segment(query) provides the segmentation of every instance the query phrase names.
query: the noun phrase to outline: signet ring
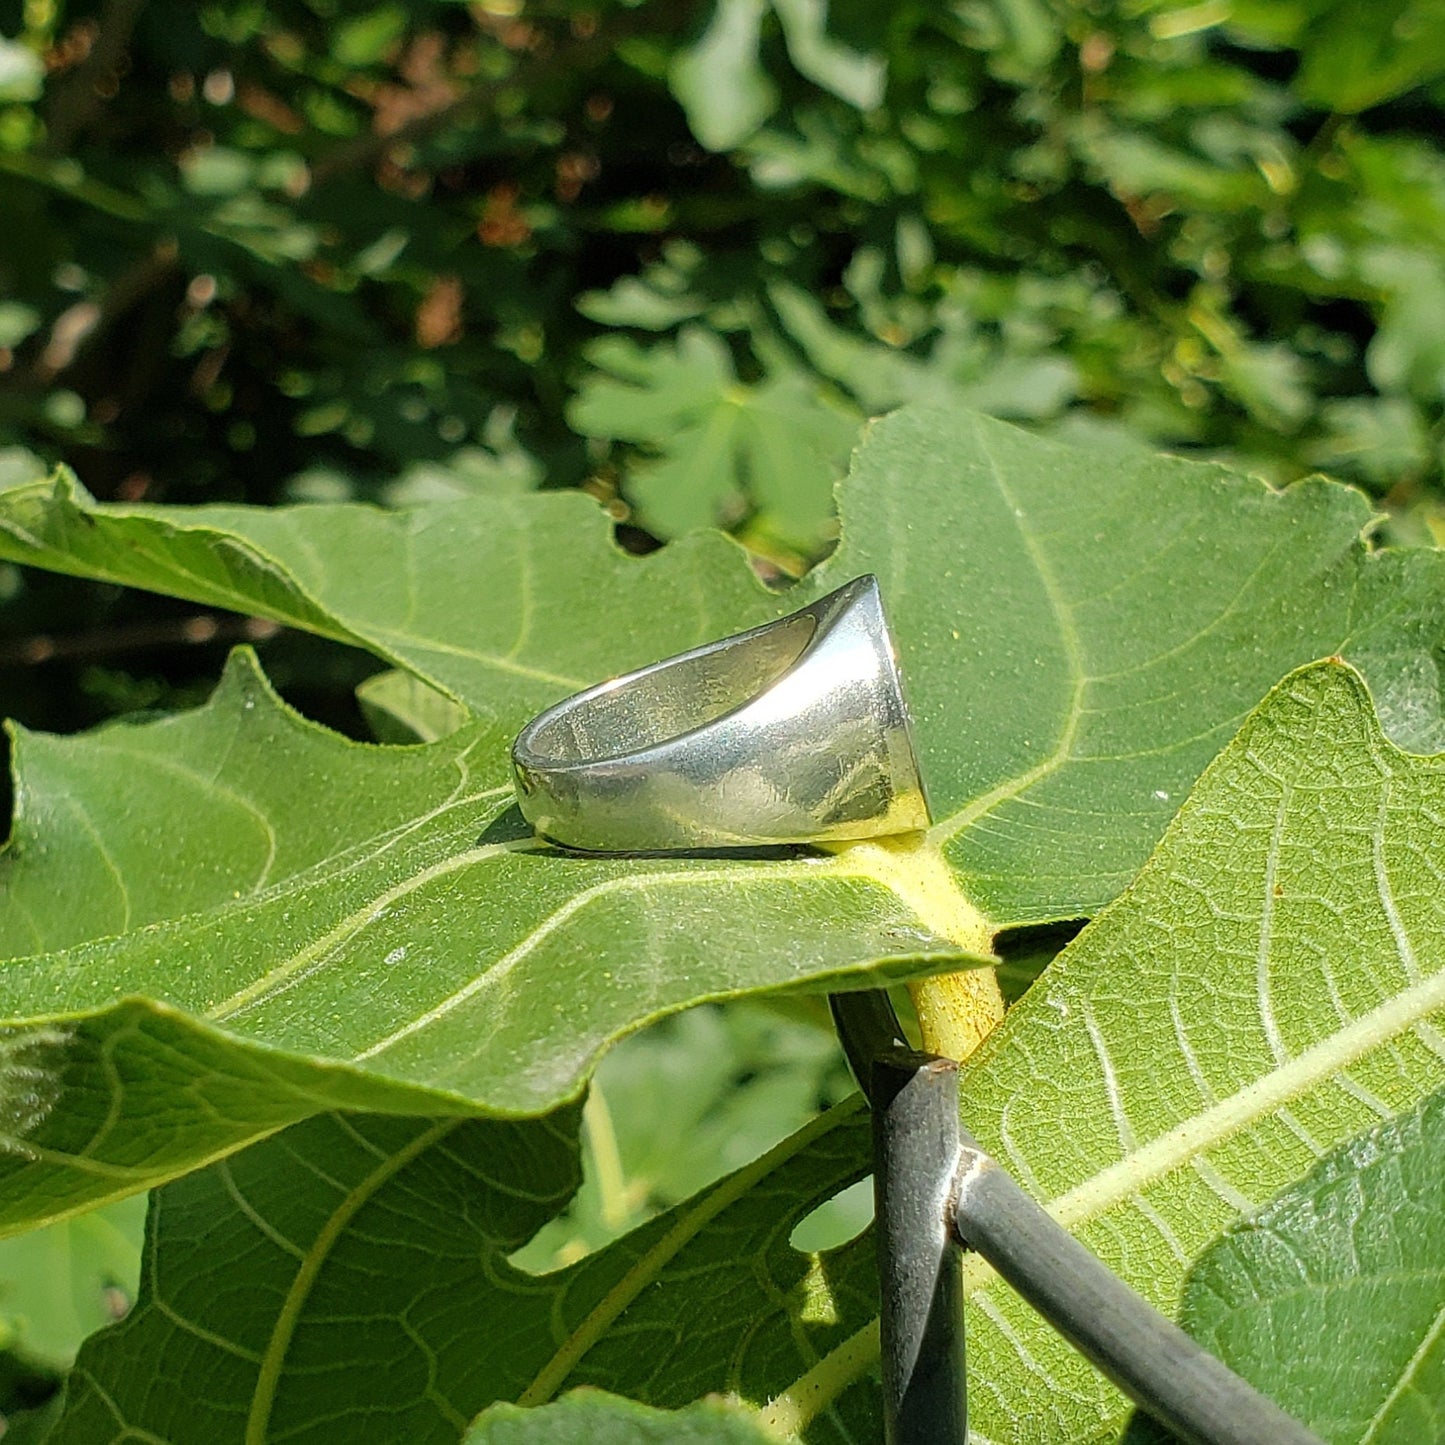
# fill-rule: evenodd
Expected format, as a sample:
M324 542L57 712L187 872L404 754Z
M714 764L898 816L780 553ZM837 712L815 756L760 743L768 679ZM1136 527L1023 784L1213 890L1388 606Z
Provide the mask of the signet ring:
M930 819L903 688L876 577L862 576L790 615L593 686L547 709L523 728L512 746L512 766L521 813L540 835L566 847L594 853L677 852L863 839L927 828Z

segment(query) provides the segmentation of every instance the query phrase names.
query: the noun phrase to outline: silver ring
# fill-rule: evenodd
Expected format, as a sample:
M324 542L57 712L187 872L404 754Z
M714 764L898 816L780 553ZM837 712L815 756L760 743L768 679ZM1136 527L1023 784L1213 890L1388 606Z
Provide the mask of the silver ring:
M931 819L913 744L908 710L875 576L859 578L791 615L591 687L546 710L524 727L512 746L512 761L520 811L539 834L565 846L591 852L669 852L858 839L927 828Z

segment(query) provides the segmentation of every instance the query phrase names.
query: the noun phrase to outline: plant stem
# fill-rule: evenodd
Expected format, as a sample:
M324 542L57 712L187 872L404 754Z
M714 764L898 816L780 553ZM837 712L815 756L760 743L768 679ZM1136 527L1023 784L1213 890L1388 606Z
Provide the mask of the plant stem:
M763 1430L789 1440L798 1435L829 1408L844 1391L877 1367L880 1349L879 1320L876 1316L838 1345L759 1412L758 1421Z
M961 891L955 874L938 847L919 835L845 844L835 850L840 868L871 878L892 890L934 934L981 958L990 958L994 926ZM919 1020L925 1052L959 1061L967 1057L1004 1017L1004 1004L994 968L979 967L917 981L908 985Z
M909 989L918 1018L924 1051L934 1055L960 1061L968 1057L1003 1018L1005 1007L995 968L977 968L909 983Z
M594 1077L589 1087L583 1117L600 1197L602 1219L607 1228L620 1232L627 1226L632 1214L626 1183L626 1176L621 1160L611 1116L598 1080Z
M895 1050L872 1059L868 1090L872 1109L877 1256L880 1287L880 1332L886 1445L923 1445L927 1442L965 1442L967 1438L967 1394L965 1377L964 1304L958 1242L950 1228L948 1201L960 1149L958 1066L954 1062Z
M643 1292L657 1283L665 1270L707 1226L779 1168L837 1128L849 1124L863 1108L861 1097L854 1094L818 1117L747 1166L705 1190L673 1215L673 1222L630 1267L558 1344L555 1352L517 1397L516 1403L531 1407L549 1402L567 1382L583 1358ZM865 1339L847 1363L832 1367L838 1381L819 1388L819 1397L830 1399L863 1368L857 1358L867 1359L869 1346ZM876 1325L872 1329L872 1355L876 1358Z

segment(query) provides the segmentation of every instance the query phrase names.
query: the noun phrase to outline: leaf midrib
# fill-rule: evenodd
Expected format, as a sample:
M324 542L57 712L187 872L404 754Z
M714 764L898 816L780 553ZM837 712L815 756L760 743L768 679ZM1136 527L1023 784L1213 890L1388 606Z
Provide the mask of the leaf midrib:
M226 1022L251 1008L276 996L309 964L318 962L362 931L368 921L421 888L452 873L506 853L520 851L535 845L530 838L470 848L449 856L412 874L381 893L374 895L316 939L201 1015L211 1022Z
M1303 1095L1435 1013L1445 1010L1445 969L1416 983L1207 1109L1182 1122L1050 1203L1050 1214L1073 1230L1168 1174L1208 1148L1215 1147L1274 1110Z
M1062 767L1069 759L1084 710L1084 700L1090 681L1085 668L1082 644L1072 610L1050 563L1030 530L992 450L984 426L975 425L975 434L981 452L988 464L993 484L1017 524L1016 530L1052 609L1070 672L1071 692L1060 730L1059 738L1052 752L1033 767L1002 782L929 830L929 840L940 847L1004 802L1016 796Z
M1005 779L932 827L927 837L940 848L1003 804L1024 793L1069 763L1090 687L1151 668L1182 654L1235 613L1240 603L1262 576L1267 575L1286 543L1279 540L1240 583L1225 606L1186 639L1136 665L1111 673L1090 674L1084 663L1084 650L1071 604L1066 597L1051 564L1029 528L1027 518L1003 478L1002 469L992 450L985 425L974 425L979 449L989 466L992 483L1018 523L1016 529L1053 612L1069 664L1073 689L1059 739L1051 753L1032 767ZM1162 748L1118 755L1124 759L1177 752L1181 748L1223 730L1233 730L1239 720L1237 716L1219 721L1197 738L1181 739ZM1106 761L1104 755L1089 755L1091 761Z
M406 1146L392 1154L348 1192L305 1251L266 1344L248 1412L244 1439L245 1445L266 1445L271 1416L286 1357L303 1309L321 1269L342 1232L378 1189L420 1154L461 1125L454 1119L439 1122L416 1136Z
M409 819L332 857L324 858L257 891L214 905L156 920L129 931L129 935L158 933L182 927L200 918L212 919L305 892L319 879L349 873L373 863L420 828L439 819L448 812L513 793L509 785L451 797L428 812ZM59 948L45 948L37 931L37 941L43 946L34 954L5 960L7 969L73 956L113 944L127 933L105 934ZM524 839L505 845L486 845L486 850L505 848L518 852L536 844L536 839ZM224 1009L238 994L198 1016L212 1018L216 1010ZM480 851L474 847L449 856L448 861L468 857ZM18 906L17 900L7 897L7 905ZM379 905L375 898L370 905L373 910ZM301 951L309 955L312 945Z
M664 1267L716 1217L784 1163L856 1115L862 1107L861 1095L854 1095L781 1142L750 1165L727 1178L700 1198L635 1262L571 1332L516 1400L522 1406L540 1405L551 1399L594 1344L651 1283L657 1279Z

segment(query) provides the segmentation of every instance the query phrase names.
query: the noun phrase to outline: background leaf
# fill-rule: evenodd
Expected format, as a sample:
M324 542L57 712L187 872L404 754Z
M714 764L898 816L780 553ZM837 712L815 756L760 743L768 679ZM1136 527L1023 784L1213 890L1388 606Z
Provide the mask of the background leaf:
M646 351L622 337L604 338L588 355L597 370L582 387L568 412L572 426L586 435L639 443L660 457L635 463L626 488L641 524L665 539L723 520L737 521L754 505L762 514L762 522L807 555L823 543L832 487L843 471L856 431L856 418L824 401L794 367L782 367L754 385L738 380L724 342L702 328L683 328L675 345L658 345Z
M135 1301L147 1199L139 1195L0 1243L0 1316L5 1334L5 1346L33 1365L62 1371L68 1367L85 1337L122 1316Z
M777 91L759 62L760 31L767 8L766 0L718 0L709 25L695 45L681 52L673 63L669 77L671 90L687 112L693 132L703 144L716 151L731 149L754 132L777 104Z
M1436 1093L1414 1110L1368 1131L1325 1155L1304 1177L1222 1236L1201 1258L1189 1275L1181 1317L1193 1335L1334 1445L1398 1445L1440 1437L1445 1416L1445 1371L1442 1367L1441 1322L1445 1307L1445 1256L1440 1237L1445 1214L1445 1095ZM1153 1437L1147 1427L1137 1431L1139 1441Z
M882 55L859 54L827 34L828 0L772 0L782 26L790 59L799 72L818 85L863 111L872 110L881 103L886 81L886 63Z
M1359 112L1445 75L1444 7L1435 0L1389 0L1371 15L1369 24L1361 24L1361 16L1345 7L1324 7L1309 30L1307 58L1295 86L1307 99L1340 112Z
M464 1445L531 1445L535 1442L583 1442L587 1445L715 1445L766 1445L776 1438L763 1432L744 1413L717 1403L702 1402L678 1411L656 1411L619 1397L593 1391L577 1391L540 1410L523 1410L505 1405L493 1406L478 1419L464 1438Z
M515 1260L537 1271L572 1262L761 1155L804 1126L819 1111L852 1093L852 1082L837 1045L825 1001L800 997L766 1003L741 1000L725 1006L701 1006L656 1024L610 1049L591 1078L583 1114L584 1183L562 1216L548 1224ZM847 1238L867 1222L861 1217L836 1237Z
M55 1445L104 1442L130 1428L177 1445L245 1431L323 1442L347 1428L378 1442L454 1441L465 1418L497 1398L544 1402L565 1383L599 1385L670 1409L714 1389L765 1399L847 1335L847 1320L866 1317L872 1293L871 1259L856 1248L822 1259L801 1254L787 1242L791 1225L866 1169L867 1127L856 1098L736 1173L607 1248L557 1273L531 1276L509 1265L506 1257L562 1203L576 1183L575 1115L514 1124L322 1116L161 1190L152 1211L141 1298L129 1319L89 1341L72 1379ZM188 1379L205 1382L199 1400L160 1393L150 1386L162 1360L184 1361ZM865 1393L836 1416L874 1425Z
M43 91L45 70L42 59L31 48L0 36L0 102L24 102L37 100Z

